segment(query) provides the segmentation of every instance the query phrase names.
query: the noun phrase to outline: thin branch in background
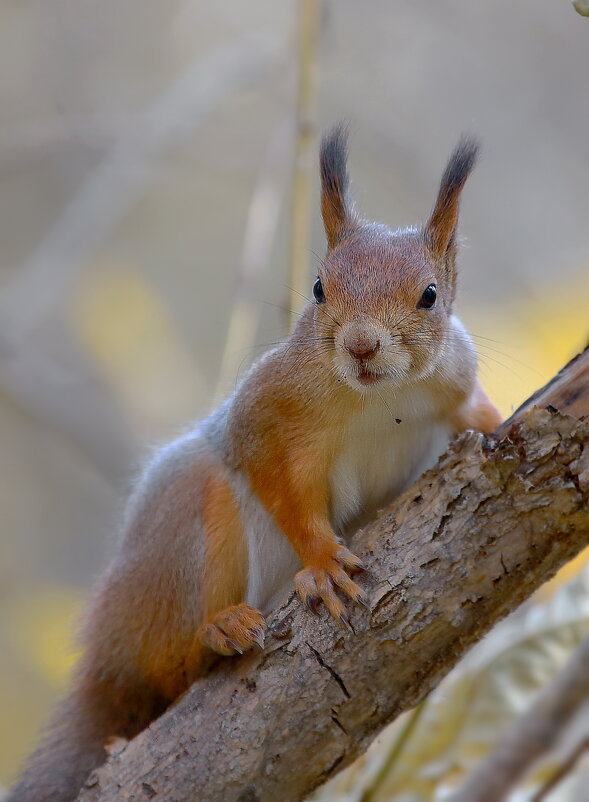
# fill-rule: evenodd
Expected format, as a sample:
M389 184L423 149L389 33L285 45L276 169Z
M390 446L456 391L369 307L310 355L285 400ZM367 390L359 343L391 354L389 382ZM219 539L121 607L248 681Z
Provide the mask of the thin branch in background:
M589 737L580 742L571 754L546 783L532 798L531 802L544 802L550 792L560 784L562 780L574 770L579 760L589 749Z
M195 61L158 99L137 122L137 127L112 148L72 200L50 232L40 243L26 265L2 291L0 298L0 322L2 335L9 329L14 340L20 341L46 318L48 312L61 302L69 287L87 261L141 195L157 164L167 152L192 138L195 133L228 96L245 86L267 69L280 53L282 43L259 37L247 37L238 43L216 49Z
M518 719L511 729L501 738L497 747L472 774L461 790L452 798L452 802L498 802L507 798L507 794L524 775L538 758L553 748L581 705L589 698L589 637L578 647L565 667L544 690L530 710Z
M378 772L367 789L363 792L359 802L375 802L379 793L390 776L397 762L404 752L406 745L410 739L416 727L425 708L424 702L423 701L407 714L407 718L401 731L390 752L386 757Z
M14 126L1 127L0 132L0 175L4 176L25 169L30 170L34 161L42 161L62 152L78 149L104 151L136 129L138 122L134 114L115 114L109 115L73 114L54 116L38 119L33 122Z
M256 299L261 280L267 272L290 173L284 166L289 164L292 141L290 121L288 117L278 123L271 136L250 204L246 226L237 288L215 392L215 403L219 402L236 381L240 363L244 351L254 345L258 325L260 304Z
M97 398L92 378L82 363L79 347L68 333L59 329L58 310L68 296L72 284L89 264L92 256L141 195L160 160L173 148L190 139L227 97L258 78L279 58L284 48L283 40L245 36L239 43L217 48L198 59L135 121L136 125L112 147L60 216L47 236L43 238L28 261L0 290L0 385L29 413L55 428L80 447L107 476L129 460L127 448L120 460L112 458L120 449L121 435L101 417L101 399Z
M291 290L289 308L295 311L301 307L301 296L307 295L309 272L308 266L310 247L310 214L313 166L312 149L314 138L314 103L316 76L317 47L319 35L321 2L317 0L299 0L298 9L299 19L298 40L298 82L296 116L296 136L293 172L289 268L289 283ZM293 326L297 317L292 313L290 322Z

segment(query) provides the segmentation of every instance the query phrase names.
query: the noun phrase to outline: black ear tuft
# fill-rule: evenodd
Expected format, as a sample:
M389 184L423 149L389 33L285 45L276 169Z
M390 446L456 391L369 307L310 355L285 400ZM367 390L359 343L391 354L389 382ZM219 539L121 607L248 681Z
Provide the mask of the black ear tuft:
M475 165L479 149L479 144L473 137L462 137L451 156L443 174L435 206L431 216L424 229L428 244L436 256L443 257L450 247L454 245L458 219L459 203L460 195L467 178Z
M347 141L348 137L347 128L344 124L340 123L325 133L321 141L320 154L320 170L322 191L321 196L321 210L329 248L333 248L355 224L356 220L352 205L348 198L349 180L347 170Z
M473 137L463 137L458 143L451 156L444 172L441 182L441 188L450 194L460 192L469 174L475 166L480 147L479 143Z
M323 135L320 148L320 163L322 186L323 190L338 197L345 196L349 182L347 171L348 134L347 126L343 123L339 123Z

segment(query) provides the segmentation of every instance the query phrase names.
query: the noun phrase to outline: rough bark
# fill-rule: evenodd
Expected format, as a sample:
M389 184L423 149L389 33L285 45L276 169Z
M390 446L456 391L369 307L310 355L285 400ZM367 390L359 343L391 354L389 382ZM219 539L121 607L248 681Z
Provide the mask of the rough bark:
M369 610L351 609L352 633L329 620L317 620L292 597L271 617L271 637L264 652L224 662L206 679L197 683L177 704L90 778L79 802L102 802L151 799L188 801L273 802L298 801L364 751L378 731L399 714L419 702L495 622L515 608L589 542L589 423L579 418L589 412L589 351L582 353L491 437L469 432L460 437L438 463L374 522L356 535L354 548L368 567L361 580L370 597Z

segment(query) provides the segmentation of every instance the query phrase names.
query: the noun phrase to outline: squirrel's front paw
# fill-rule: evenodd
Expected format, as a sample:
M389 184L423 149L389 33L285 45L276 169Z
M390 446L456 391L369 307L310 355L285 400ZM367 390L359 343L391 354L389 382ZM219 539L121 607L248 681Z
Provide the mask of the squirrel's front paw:
M218 613L209 621L202 626L198 633L198 637L201 642L217 653L226 656L237 654L242 654L256 645L263 650L265 633L267 627L265 619L259 611L246 604L242 603L228 607Z
M350 578L349 573L362 569L362 562L345 547L339 546L333 556L327 558L322 566L309 565L297 573L295 577L295 588L300 597L312 612L316 613L319 600L323 602L332 616L341 620L346 626L350 626L345 611L345 607L335 591L336 588L353 601L365 605L367 601L364 591Z

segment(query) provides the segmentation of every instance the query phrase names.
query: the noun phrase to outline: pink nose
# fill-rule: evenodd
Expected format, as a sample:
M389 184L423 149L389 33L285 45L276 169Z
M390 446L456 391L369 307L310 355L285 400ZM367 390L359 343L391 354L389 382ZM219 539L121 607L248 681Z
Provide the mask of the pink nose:
M345 339L344 344L347 351L355 358L362 361L372 359L377 353L380 347L380 340L365 335L363 336L356 336L349 339Z

